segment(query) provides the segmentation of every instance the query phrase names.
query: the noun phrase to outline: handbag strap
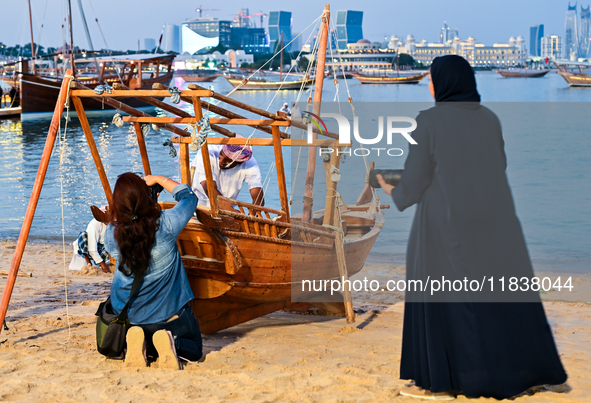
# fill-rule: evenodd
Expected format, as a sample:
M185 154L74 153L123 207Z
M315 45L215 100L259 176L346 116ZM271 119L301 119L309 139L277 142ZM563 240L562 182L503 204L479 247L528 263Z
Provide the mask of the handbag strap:
M127 319L127 314L131 301L131 300L138 288L140 283L142 280L144 276L144 274L140 275L135 276L133 281L129 299L128 300L126 304L122 310L118 318L118 321L123 321L124 323Z

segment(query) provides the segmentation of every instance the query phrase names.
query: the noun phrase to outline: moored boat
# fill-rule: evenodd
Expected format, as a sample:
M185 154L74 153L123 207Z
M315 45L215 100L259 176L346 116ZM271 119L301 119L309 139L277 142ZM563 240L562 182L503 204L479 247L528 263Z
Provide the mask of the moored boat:
M174 76L182 78L185 82L211 82L215 80L219 75L219 71L215 69L179 69L174 72Z
M557 73L562 76L569 86L576 87L591 87L591 76L586 73L587 69L591 68L591 63L587 62L558 61L557 61L554 62L554 63L558 69ZM570 69L577 69L573 70Z
M363 84L416 84L420 82L423 78L429 74L428 72L410 75L391 76L387 75L373 75L356 72L351 72L351 75L361 82Z
M80 74L78 80L81 84L93 89L100 85L120 83L131 89L149 89L155 83L161 83L168 84L172 78L173 74L171 68L174 56L166 54L150 54L146 55L138 54L95 58L88 60L78 60L74 63L77 65L98 63L99 71L89 70L94 73L86 76ZM20 82L20 91L22 112L21 116L23 120L46 116L50 116L55 107L63 78L57 71L54 77L28 73L28 66L24 62ZM96 100L90 99L85 99L85 109L92 111L100 111L112 108ZM128 101L130 106L137 107L146 107L151 106L135 98ZM81 72L85 70L81 68L76 70Z
M499 69L501 70L496 70L496 72L507 78L520 77L526 77L535 78L544 77L550 70L523 69L522 69Z

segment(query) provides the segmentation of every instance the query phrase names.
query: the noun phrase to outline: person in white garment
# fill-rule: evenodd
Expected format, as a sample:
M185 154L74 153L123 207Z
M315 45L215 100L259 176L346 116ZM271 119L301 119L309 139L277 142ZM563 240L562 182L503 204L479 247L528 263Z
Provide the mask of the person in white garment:
M236 145L226 145L220 146L212 145L208 147L214 183L214 193L219 195L236 200L245 181L248 186L253 204L264 206L264 195L262 187L262 179L260 169L250 146ZM198 195L198 205L210 207L206 177L201 151L199 151L191 164L193 191ZM231 205L220 200L219 207L225 209L232 209ZM237 134L237 138L243 138Z
M106 224L94 218L87 226L86 230L80 233L78 239L73 242L74 257L78 256L84 259L87 265L95 265L100 266L103 272L110 273L110 269L107 265L109 262L109 255L104 245L104 239L106 228ZM69 267L74 270L74 266L81 266L78 264L74 263L75 258ZM106 206L102 206L101 210L106 214Z

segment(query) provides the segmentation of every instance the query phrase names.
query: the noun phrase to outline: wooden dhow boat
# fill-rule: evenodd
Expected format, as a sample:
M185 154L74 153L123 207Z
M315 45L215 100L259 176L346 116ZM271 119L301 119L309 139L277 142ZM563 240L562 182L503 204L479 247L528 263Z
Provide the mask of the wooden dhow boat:
M558 69L557 73L562 76L569 86L576 87L591 87L591 75L587 74L588 70L591 66L591 63L587 62L558 61L554 61L554 63Z
M237 90L296 90L305 89L314 84L315 78L308 78L293 80L271 81L263 80L255 78L240 78L225 76L229 83Z
M215 332L293 305L293 291L300 288L304 280L345 279L360 271L384 223L383 207L367 183L355 205L345 205L336 192L337 184L329 172L325 171L327 188L324 208L314 212L312 196L317 147L332 147L336 150L349 145L338 143L338 134L322 132L329 139L318 139L318 132L314 131L311 144L305 139L294 139L282 129L293 127L308 129L305 125L281 115L262 110L193 84L179 94L182 100L192 105L192 113L160 100L171 95L163 84L155 84L152 90L132 90L117 84L112 92L99 95L72 77L70 72L63 80L39 169L0 304L0 323L4 319L57 134L57 130L68 96L76 111L94 161L107 201L112 205L112 191L85 112L85 99L105 103L127 115L122 119L133 124L145 174L151 174L152 170L142 131L142 124L154 124L173 133L172 141L179 144L181 182L190 184L189 145L196 140L174 124L195 124L203 120L203 109L221 117L209 119L210 128L223 137L207 137L201 146L209 195L215 194L208 149L211 144L236 144L273 147L279 188L280 205L274 208L218 197L211 198L211 209L198 207L195 215L178 237L178 246L195 298L191 304L204 334ZM309 153L303 212L300 216L292 216L288 196L282 147L307 146ZM119 101L133 97L161 108L172 116L155 117ZM318 63L321 72L324 66L330 12L326 6L321 27ZM231 130L232 125L248 126L266 134L266 137L238 138ZM323 77L319 77L315 84L313 111L319 115L322 93ZM345 311L348 321L355 320L350 295L345 288L341 312ZM340 161L337 153L333 152L329 163L338 169ZM204 98L211 98L232 107L232 112ZM238 208L227 210L219 207L222 200L234 205ZM163 202L164 209L173 207L173 202ZM336 303L320 301L331 309ZM241 112L253 114L256 118L247 118Z
M526 69L501 69L495 71L506 78L511 78L524 77L535 78L544 77L550 70Z
M212 82L220 75L218 69L180 69L174 71L174 77L178 77L182 78L186 82Z
M358 72L349 73L363 84L416 84L420 82L423 78L429 74L428 70L427 72L411 75L394 76L382 75L374 75L366 74Z
M112 85L117 82L131 89L150 89L154 83L168 84L174 75L171 68L175 55L161 54L137 54L94 58L75 61L77 82L89 88L93 89L100 85ZM22 114L22 119L34 118L50 114L54 109L63 78L57 68L52 76L30 73L26 61L20 76L20 87ZM85 100L85 110L90 111L111 109L111 107L91 98ZM136 108L151 106L136 98L123 101ZM98 72L88 66L98 64L99 68Z

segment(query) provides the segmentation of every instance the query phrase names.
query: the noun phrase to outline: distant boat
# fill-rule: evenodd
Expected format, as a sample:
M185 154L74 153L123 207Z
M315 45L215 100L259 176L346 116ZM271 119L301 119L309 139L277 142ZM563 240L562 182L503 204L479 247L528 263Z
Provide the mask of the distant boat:
M416 84L420 82L423 78L429 74L428 70L427 72L411 75L401 75L397 76L381 75L372 75L356 72L351 72L352 75L363 84Z
M557 61L552 63L554 63L558 69L557 73L562 76L569 85L570 86L591 87L591 76L585 73L585 69L591 68L591 63L585 62ZM577 68L576 72L571 71L570 66Z
M307 88L314 83L314 77L295 80L273 81L262 80L255 78L239 78L228 76L225 77L231 85L238 90L298 90L301 88Z
M523 69L503 69L501 70L496 70L496 72L507 78L522 77L529 77L533 78L542 77L546 75L550 70Z
M218 76L220 72L216 69L179 69L174 72L174 76L182 78L185 82L213 82Z

